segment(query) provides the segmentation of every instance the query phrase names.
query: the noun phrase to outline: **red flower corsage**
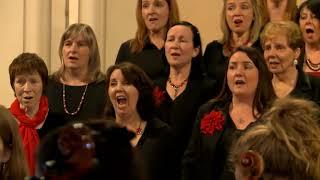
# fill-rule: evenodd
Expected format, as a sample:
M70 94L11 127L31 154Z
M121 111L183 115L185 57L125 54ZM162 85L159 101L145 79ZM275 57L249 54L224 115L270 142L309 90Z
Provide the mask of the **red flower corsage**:
M221 131L223 128L225 121L225 119L222 112L220 111L211 111L211 112L207 114L202 118L200 126L201 133L205 134L206 135L214 135L212 134L216 131L215 130Z
M163 92L158 86L156 87L155 87L153 91L153 95L155 103L156 106L160 106L160 105L165 98L164 94L164 90Z

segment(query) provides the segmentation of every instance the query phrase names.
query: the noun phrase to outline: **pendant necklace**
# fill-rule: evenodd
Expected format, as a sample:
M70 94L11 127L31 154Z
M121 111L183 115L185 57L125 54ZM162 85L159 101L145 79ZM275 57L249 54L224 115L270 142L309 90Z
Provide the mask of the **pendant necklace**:
M183 82L179 84L175 84L172 82L170 77L169 76L168 81L169 85L174 89L174 98L176 98L181 87L187 82L188 78L186 78Z
M139 135L143 134L141 133L143 132L141 127L142 121L140 119L139 126L136 130L136 134Z

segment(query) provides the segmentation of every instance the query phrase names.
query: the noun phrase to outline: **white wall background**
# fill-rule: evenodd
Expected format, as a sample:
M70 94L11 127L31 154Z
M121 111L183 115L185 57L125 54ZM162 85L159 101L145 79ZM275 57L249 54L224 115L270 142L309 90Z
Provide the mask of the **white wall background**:
M78 22L86 23L92 26L96 34L100 50L102 62L102 70L105 71L110 64L113 64L119 47L122 42L134 36L136 28L135 10L136 4L136 0L0 0L0 18L1 30L0 37L1 41L0 46L0 103L8 107L14 99L13 93L9 82L8 67L13 58L23 52L34 52L40 55L46 62L50 73L55 71L60 65L60 61L58 55L58 45L61 36L67 24ZM204 49L206 44L214 39L218 39L221 35L219 23L222 0L178 0L181 19L190 21L198 27L202 37L203 47Z

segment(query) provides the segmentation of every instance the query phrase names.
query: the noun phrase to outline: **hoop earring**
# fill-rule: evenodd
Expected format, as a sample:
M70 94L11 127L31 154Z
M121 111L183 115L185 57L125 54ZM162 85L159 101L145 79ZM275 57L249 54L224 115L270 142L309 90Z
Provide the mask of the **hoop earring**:
M296 59L294 59L293 64L295 66L299 65L298 64L298 60Z

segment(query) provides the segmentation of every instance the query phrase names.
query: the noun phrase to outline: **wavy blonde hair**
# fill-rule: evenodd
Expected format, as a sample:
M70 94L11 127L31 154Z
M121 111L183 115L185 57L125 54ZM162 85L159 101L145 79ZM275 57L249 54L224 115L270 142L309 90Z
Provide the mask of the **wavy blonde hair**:
M280 35L284 36L287 38L289 47L294 50L302 47L304 43L303 40L302 34L299 27L295 22L291 21L280 21L278 22L271 22L267 23L260 36L260 40L261 44L264 50L264 45L266 41Z
M142 16L142 10L141 12L142 6L142 0L137 0L136 13L137 26L138 26L135 36L135 37L130 43L131 52L134 53L140 53L144 47L144 41L148 34L149 33ZM179 13L178 5L176 1L177 0L166 0L167 4L168 2L169 10L169 15L165 33L167 31L169 27L170 27L174 24L180 20Z

